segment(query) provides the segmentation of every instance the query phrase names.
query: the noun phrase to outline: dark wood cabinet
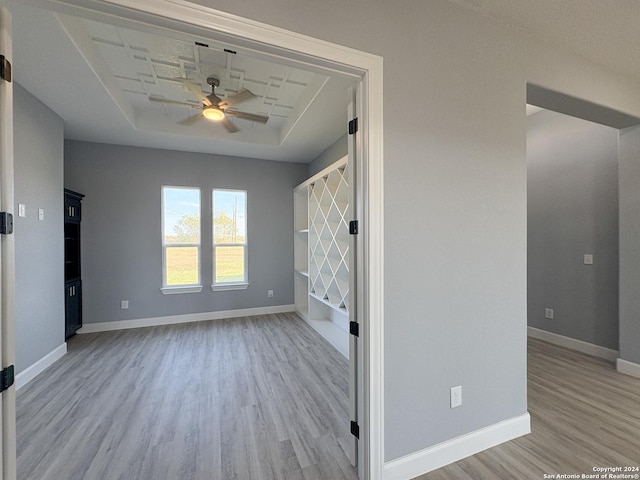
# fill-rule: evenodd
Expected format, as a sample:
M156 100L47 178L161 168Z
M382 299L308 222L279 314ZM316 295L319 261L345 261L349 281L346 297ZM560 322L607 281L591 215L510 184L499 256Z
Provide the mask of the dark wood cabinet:
M81 283L80 279L75 281L65 282L65 338L68 338L76 333L78 329L82 326L82 298Z
M82 325L82 300L81 267L81 245L80 241L81 201L84 195L65 189L64 214L64 244L65 252L64 256L65 268L65 337L69 339Z
M81 219L81 201L84 195L65 189L65 223L70 222L79 223Z

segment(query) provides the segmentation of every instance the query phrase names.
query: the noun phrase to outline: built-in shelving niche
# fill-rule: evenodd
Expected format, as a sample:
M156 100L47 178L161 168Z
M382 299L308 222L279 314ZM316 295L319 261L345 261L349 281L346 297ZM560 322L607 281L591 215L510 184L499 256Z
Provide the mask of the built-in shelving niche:
M344 355L348 357L349 285L349 230L348 226L349 192L347 173L347 156L340 160L294 189L294 233L295 303L297 312Z

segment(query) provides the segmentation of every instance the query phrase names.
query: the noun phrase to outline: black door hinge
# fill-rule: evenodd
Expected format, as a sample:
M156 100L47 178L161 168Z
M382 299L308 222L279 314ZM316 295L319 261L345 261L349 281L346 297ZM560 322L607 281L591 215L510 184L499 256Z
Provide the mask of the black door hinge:
M14 365L10 365L2 370L0 373L0 392L4 391L11 387L14 383L15 378L14 371Z
M6 212L0 212L0 234L13 234L13 214Z
M355 336L358 337L359 337L359 325L357 322L351 321L350 320L349 326L350 334Z
M356 220L354 220L349 222L349 234L354 235L358 235L359 227L358 221Z
M352 435L359 439L359 426L357 422L353 421L351 421L350 424L350 430Z
M12 79L12 69L11 64L4 55L0 55L0 77L10 83L11 83Z
M348 122L348 133L351 135L355 134L358 130L358 119L357 117L352 120Z

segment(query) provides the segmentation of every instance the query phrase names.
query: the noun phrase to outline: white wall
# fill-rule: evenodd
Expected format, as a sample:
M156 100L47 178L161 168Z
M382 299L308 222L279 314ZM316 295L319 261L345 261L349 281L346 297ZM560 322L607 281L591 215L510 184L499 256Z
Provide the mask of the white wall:
M618 130L548 110L527 117L528 231L528 325L614 350L618 348ZM583 256L586 252L594 255L594 265L584 265ZM554 320L549 320L544 317L545 308L554 308Z
M344 135L326 149L308 165L308 176L309 178L321 171L348 154L347 135Z
M525 122L526 82L530 82L640 116L640 84L526 35L521 28L512 28L445 0L387 2L380 0L301 2L290 0L265 0L259 3L196 0L203 5L382 56L384 60L384 93L385 309L384 420L385 460L389 461L526 412L526 126ZM464 406L457 409L449 409L449 387L463 385Z
M184 152L73 141L65 141L65 187L84 194L82 228L83 324L286 305L293 305L293 188L306 178L307 165ZM200 187L201 191L202 236L200 265L203 289L199 293L162 295L161 190L163 185ZM249 285L246 290L212 291L212 250L206 246L212 244L211 219L211 192L213 188L247 190L248 269ZM124 299L129 300L129 309L122 310L119 303ZM267 290L274 290L273 298L267 298Z
M14 85L14 147L15 169L15 199L16 213L14 217L16 275L15 286L15 333L16 369L19 374L65 343L64 276L63 175L63 122L58 116L19 85ZM26 215L23 219L17 215L18 203L26 204ZM41 207L44 211L44 220L38 220L38 211Z
M619 358L640 365L640 297L639 293L640 277L640 127L631 127L620 132L619 180L620 208L620 305Z

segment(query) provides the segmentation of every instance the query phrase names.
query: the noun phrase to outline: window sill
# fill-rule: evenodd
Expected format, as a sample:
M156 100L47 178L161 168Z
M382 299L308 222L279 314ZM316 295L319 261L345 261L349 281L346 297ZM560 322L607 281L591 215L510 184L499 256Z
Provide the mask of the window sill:
M161 290L164 295L180 294L193 293L198 293L202 291L203 287L200 285L196 286L186 286L166 287L162 287Z
M232 284L219 284L211 285L211 289L214 291L220 291L239 290L243 290L247 289L249 284L247 283L234 283Z

